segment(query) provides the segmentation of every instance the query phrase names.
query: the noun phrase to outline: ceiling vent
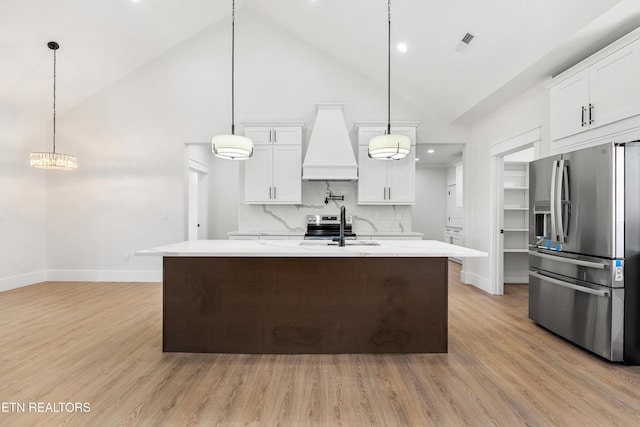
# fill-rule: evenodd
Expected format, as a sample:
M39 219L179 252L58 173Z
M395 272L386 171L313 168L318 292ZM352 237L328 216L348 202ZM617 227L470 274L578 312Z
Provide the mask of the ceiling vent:
M472 41L474 40L475 36L470 33L466 33L457 45L456 47L456 51L462 53L466 52L469 48Z

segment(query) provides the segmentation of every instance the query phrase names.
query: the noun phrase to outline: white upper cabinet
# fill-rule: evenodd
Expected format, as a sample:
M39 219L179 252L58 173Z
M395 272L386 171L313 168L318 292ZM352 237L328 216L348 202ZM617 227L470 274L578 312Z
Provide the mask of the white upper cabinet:
M575 134L588 129L587 124L587 108L589 104L589 70L587 69L563 81L557 85L551 88L550 94L551 104L552 139L560 139L567 136Z
M416 127L392 127L392 133L403 134L410 137L412 145L411 151L405 158L398 160L376 160L368 157L368 143L371 138L385 133L385 127L358 127L359 151L358 204L365 205L403 205L415 203L415 149Z
M630 41L622 41L604 49L555 79L550 87L551 139L555 141L590 130L602 127L640 114L640 44L640 40Z
M592 127L608 124L640 113L640 40L637 41L619 50L593 65L590 69L590 95L592 108L591 115Z
M273 148L268 145L261 145L257 144L254 138L254 147L253 156L249 159L245 161L245 203L264 203L271 200L272 187L273 159Z
M245 204L300 204L302 199L301 171L302 155L302 126L246 126L245 135L254 141L254 152L253 157L245 161Z

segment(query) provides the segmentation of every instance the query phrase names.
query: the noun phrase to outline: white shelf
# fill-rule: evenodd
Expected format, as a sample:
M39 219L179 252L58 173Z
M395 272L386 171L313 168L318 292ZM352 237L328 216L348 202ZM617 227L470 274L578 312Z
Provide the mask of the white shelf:
M506 187L505 185L504 190L527 190L530 188L528 187Z
M530 209L526 207L504 207L504 210L507 211L527 211Z
M521 249L505 248L504 251L506 253L528 253L529 251L529 249Z
M509 229L503 229L504 232L526 232L530 231L526 228L513 228Z

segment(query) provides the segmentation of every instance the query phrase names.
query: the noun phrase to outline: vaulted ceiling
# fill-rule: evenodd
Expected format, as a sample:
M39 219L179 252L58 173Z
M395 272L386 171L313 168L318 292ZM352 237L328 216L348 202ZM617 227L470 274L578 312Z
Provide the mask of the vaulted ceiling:
M558 72L640 25L640 0L460 0L444 1L422 0L392 0L392 93L416 108L416 119L434 117L447 123L470 123L537 83ZM120 0L98 1L76 0L0 0L0 107L26 112L48 111L48 97L51 92L52 55L45 45L50 40L58 40L65 55L58 63L59 84L66 90L58 105L61 110L71 107L196 34L229 18L231 0ZM237 0L238 17L247 8L327 53L367 77L386 87L387 1L380 0ZM462 53L456 51L457 42L468 32L476 36L469 49ZM400 40L408 44L408 52L400 53L394 47Z

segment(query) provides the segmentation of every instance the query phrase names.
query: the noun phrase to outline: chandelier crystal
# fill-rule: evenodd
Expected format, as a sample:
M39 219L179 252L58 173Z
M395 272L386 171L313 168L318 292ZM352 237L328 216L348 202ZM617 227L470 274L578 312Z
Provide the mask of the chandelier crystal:
M53 52L53 152L30 152L30 166L43 169L69 171L73 171L77 169L77 160L75 156L56 152L56 52L60 45L54 41L50 41L47 45Z

